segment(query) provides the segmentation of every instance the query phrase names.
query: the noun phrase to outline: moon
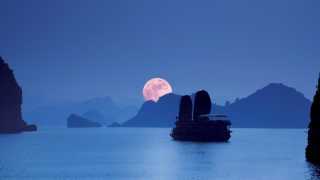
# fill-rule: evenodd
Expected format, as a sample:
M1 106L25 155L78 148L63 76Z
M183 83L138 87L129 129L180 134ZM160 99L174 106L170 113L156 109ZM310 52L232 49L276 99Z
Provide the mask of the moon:
M156 102L160 99L159 98L167 94L172 93L172 88L170 84L165 80L161 78L152 78L145 83L143 90L143 94L144 98L146 101L151 101L149 100Z

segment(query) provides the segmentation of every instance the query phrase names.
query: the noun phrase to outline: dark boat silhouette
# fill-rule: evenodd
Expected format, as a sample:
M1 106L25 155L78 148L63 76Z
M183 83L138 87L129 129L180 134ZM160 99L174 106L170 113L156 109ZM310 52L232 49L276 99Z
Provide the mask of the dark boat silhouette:
M210 114L211 110L211 100L209 95L206 91L202 90L196 93L195 98L194 109L192 105L192 101L190 96L185 96L181 97L179 112L179 116L177 118L176 125L173 129L170 135L175 140L184 141L207 142L226 142L230 139L231 135L230 127L231 123L226 115ZM192 108L193 110L193 116L192 113Z

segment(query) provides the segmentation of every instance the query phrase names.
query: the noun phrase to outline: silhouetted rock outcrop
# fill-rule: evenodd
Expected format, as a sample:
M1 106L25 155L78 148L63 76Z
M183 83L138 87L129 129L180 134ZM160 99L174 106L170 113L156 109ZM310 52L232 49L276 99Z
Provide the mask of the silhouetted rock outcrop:
M102 125L100 123L94 122L80 116L75 114L71 114L67 120L67 127L70 128L79 128L96 127L101 127Z
M117 122L113 122L112 124L107 127L121 127L121 124Z
M37 126L32 124L33 125L29 125L22 129L24 130L21 131L29 132L33 131L37 131Z
M308 161L315 164L320 165L320 73L319 76L317 88L310 111L310 120L308 134L308 144L306 148L306 157L307 161Z
M152 101L148 101L144 103L138 112L136 116L122 124L123 126L130 127L171 127L173 126L175 121L175 117L178 113L179 103L181 96L173 94L168 94L164 96L163 96L156 102Z
M265 87L256 91L256 92L249 96L244 98L239 99L233 103L228 106L223 108L221 113L228 114L233 123L233 127L250 128L305 128L308 123L309 110L311 103L303 94L299 92L295 89L284 85L280 83L271 83Z
M308 123L309 110L311 103L304 95L293 88L277 83L272 83L244 98L239 99L234 102L229 104L226 106L221 106L216 104L212 104L212 112L216 114L227 114L232 121L232 127L253 128L305 128ZM140 109L137 115L124 123L125 126L142 127L173 127L175 122L175 116L178 114L180 98L182 96L172 94L163 97L157 102L145 102Z
M22 117L21 111L22 99L22 90L18 84L14 76L13 71L9 68L8 64L4 62L4 61L0 56L0 133L16 133L24 131L34 131L37 129L35 125L28 126Z

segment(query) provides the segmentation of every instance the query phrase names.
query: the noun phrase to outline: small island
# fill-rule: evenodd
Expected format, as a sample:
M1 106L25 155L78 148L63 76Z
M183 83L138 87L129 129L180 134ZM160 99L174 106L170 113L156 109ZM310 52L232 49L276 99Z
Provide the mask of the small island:
M67 127L70 128L83 128L98 127L102 127L102 125L100 123L89 120L80 116L76 114L72 114L68 117L67 122Z
M181 97L179 112L179 116L177 117L176 126L172 131L171 136L174 140L184 141L207 142L227 142L231 136L231 132L229 128L231 124L226 115L218 115L210 114L212 105L211 100L209 95L206 91L202 90L196 93L193 108L191 97L187 95ZM193 110L193 116L192 113L192 108Z
M121 127L121 124L117 122L113 122L112 124L108 125L108 127Z

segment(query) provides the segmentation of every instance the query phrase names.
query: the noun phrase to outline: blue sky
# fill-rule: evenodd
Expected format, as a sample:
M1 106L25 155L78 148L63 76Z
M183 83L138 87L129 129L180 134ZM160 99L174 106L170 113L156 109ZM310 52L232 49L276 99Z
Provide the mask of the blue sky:
M69 101L79 101L94 97L109 96L123 104L140 104L143 100L141 91L145 82L152 77L161 77L166 79L172 84L174 92L178 94L187 94L200 89L207 89L218 102L246 96L271 82L280 82L293 87L305 94L308 98L312 97L320 67L320 1L316 0L209 0L199 1L177 0L173 1L137 0L133 1L127 0L58 0L54 1L44 0L0 0L0 54L12 67L20 84L23 87L26 107L31 107Z

